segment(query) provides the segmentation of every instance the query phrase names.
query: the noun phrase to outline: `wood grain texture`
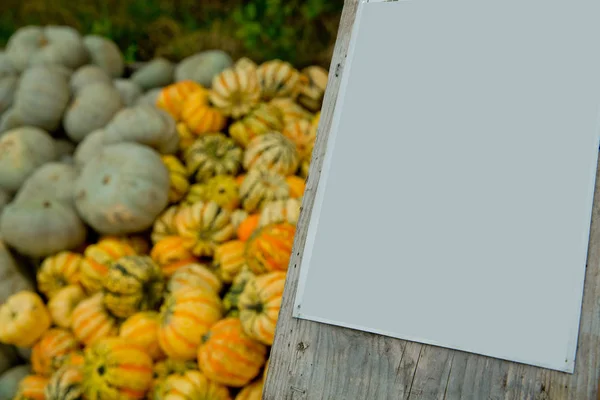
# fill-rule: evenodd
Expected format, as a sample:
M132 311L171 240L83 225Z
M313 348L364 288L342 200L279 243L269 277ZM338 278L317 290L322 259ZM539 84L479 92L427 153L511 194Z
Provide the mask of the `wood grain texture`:
M292 311L306 235L335 107L343 68L357 8L358 0L347 0L342 15L314 151L292 254L274 343L271 352L268 374L263 393L264 400L373 400L395 399L534 400L599 400L600 351L600 168L597 175L580 330L575 371L572 375L443 348L415 343L335 326L293 318Z

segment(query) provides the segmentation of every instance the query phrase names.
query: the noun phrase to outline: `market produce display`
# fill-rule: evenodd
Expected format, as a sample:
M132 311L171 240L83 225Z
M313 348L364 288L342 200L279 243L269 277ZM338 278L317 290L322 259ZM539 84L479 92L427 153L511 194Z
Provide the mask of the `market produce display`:
M166 399L239 400L260 399L302 201L328 75L320 66L299 69L280 59L257 64L248 58L233 60L224 51L210 50L176 64L160 57L129 73L120 49L111 41L98 35L84 35L64 26L27 26L15 32L0 55L0 400L19 399L77 400Z

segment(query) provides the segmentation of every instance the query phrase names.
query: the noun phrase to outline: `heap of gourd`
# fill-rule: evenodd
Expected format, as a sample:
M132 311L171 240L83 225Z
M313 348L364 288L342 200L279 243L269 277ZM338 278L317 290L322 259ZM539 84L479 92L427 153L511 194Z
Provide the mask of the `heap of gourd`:
M28 26L15 32L0 56L0 368L0 399L171 399L233 400L260 399L280 305L328 74L317 65L300 70L280 59L257 64L246 57L235 61L219 50L200 53L176 64L157 58L126 78L122 54L112 41L98 36L82 36L70 28ZM19 357L28 361L17 367Z

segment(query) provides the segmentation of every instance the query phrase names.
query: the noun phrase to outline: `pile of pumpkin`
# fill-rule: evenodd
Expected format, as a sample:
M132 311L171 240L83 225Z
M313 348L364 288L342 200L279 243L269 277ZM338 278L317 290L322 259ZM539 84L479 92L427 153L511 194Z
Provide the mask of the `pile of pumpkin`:
M0 399L182 399L229 400L260 399L276 324L328 74L317 65L301 70L279 59L257 64L246 57L233 62L215 50L192 67L187 59L187 76L164 60L154 60L128 78L123 77L122 55L112 41L96 36L84 37L67 27L27 27L17 31L0 57L0 98L11 99L0 103L0 374ZM30 362L15 367L16 353ZM14 82L12 96L6 96L9 80Z

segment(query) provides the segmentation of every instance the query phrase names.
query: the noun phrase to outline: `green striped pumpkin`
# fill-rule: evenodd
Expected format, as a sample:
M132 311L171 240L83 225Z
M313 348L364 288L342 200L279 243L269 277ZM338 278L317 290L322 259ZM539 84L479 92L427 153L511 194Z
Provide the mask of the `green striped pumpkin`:
M81 365L65 365L53 374L45 388L45 400L79 400L83 398L82 382L83 380L83 369Z
M293 175L299 166L300 158L294 142L278 132L270 132L253 139L248 145L244 154L243 164L245 169L248 170L257 167L268 169L276 172L285 176Z
M241 168L243 150L236 144L234 140L221 133L213 133L204 135L198 139L185 151L184 158L186 166L188 172L188 176L194 177L196 182L203 183L214 176L221 175L237 175Z
M140 311L150 310L156 308L160 302L165 285L164 279L160 268L149 256L133 255L120 258L109 267L108 273L103 282L104 304L111 314L119 318L126 318Z
M242 207L245 211L252 213L260 211L266 203L277 200L284 200L290 198L290 188L284 176L274 171L263 168L257 167L249 170L240 185L240 199Z

